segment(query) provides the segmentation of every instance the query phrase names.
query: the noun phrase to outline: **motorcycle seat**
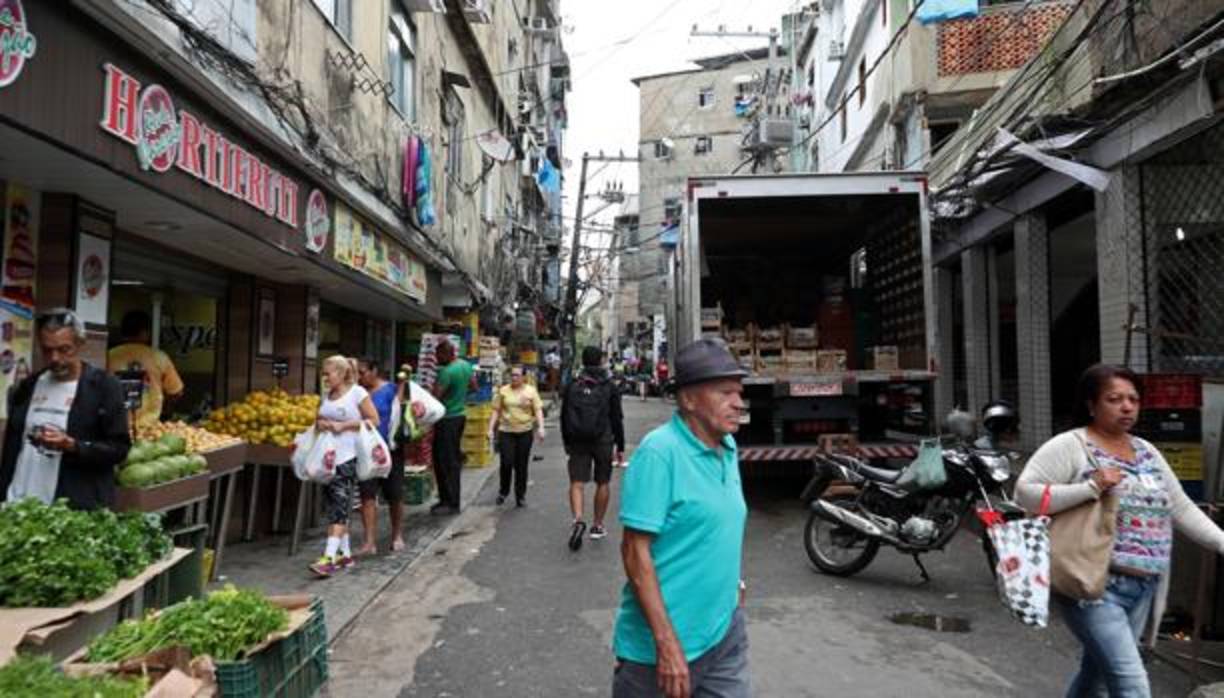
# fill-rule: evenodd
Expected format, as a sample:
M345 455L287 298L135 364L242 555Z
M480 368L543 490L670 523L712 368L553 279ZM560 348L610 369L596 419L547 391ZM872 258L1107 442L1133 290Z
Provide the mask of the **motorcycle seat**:
M865 464L860 463L857 467L860 474L869 479L888 484L895 484L904 471L903 469L897 470L878 468Z

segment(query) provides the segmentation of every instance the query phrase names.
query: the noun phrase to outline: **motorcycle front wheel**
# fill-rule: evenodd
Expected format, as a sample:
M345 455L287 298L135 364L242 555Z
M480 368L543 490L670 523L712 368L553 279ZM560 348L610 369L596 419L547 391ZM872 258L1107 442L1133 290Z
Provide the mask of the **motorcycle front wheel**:
M824 573L837 576L852 576L870 564L878 552L880 543L846 526L827 521L812 511L806 524L804 540L807 554L812 563ZM830 503L853 509L855 500L852 495L830 497Z

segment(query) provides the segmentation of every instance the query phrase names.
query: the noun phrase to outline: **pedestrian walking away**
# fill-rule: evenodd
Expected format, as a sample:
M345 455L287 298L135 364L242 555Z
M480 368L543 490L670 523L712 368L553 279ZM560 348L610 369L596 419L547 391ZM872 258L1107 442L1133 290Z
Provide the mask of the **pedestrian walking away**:
M391 450L390 454L392 466L387 478L374 478L359 483L364 537L363 546L356 552L359 556L372 554L377 551L377 502L380 494L388 506L391 531L390 549L394 552L402 550L404 546L402 531L404 484L403 455L398 438L398 426L402 421L403 384L398 385L385 380L378 362L371 358L363 358L358 361L357 375L359 385L367 391L379 417L378 431Z
M326 546L322 555L310 568L319 577L328 577L338 571L354 566L349 533L349 522L353 507L352 497L357 484L356 466L358 433L364 421L376 427L380 424L379 414L365 388L356 384L356 362L339 354L324 359L322 370L326 387L325 395L319 409L316 428L319 432L331 432L336 436L335 475L324 489L328 525Z
M82 360L81 353L87 336L84 322L71 310L60 308L42 313L36 320L36 337L47 367L19 383L11 394L0 465L0 501L14 502L31 496L48 504L63 497L72 508L88 510L113 507L115 496L115 467L126 458L131 444L122 388L116 378Z
M1203 547L1224 554L1224 533L1187 496L1167 461L1152 444L1129 433L1138 421L1141 401L1137 376L1128 369L1096 364L1080 376L1075 407L1077 428L1051 438L1030 458L1016 485L1017 499L1033 512L1044 508L1054 516L1109 495L1117 499L1116 527L1104 594L1098 599L1074 599L1054 593L1051 604L1063 613L1069 628L1084 647L1080 665L1067 690L1067 698L1108 695L1114 698L1148 698L1152 691L1139 648L1145 633L1150 645L1164 610L1175 528Z
M524 368L518 364L511 368L509 385L501 387L496 394L488 429L489 440L497 438L500 456L499 493L496 501L499 506L509 497L512 479L517 507L524 507L528 478L528 468L534 438L543 441L545 434L542 401L536 388L526 382Z
M614 461L621 462L624 457L624 422L620 395L603 365L603 353L597 346L587 346L582 352L583 372L565 389L561 413L561 427L563 443L568 459L570 508L573 517L568 546L576 552L581 546L587 529L584 517L585 484L594 480L596 487L590 537L595 541L606 537L605 521L610 495L610 481Z
M642 440L624 477L620 518L623 525L622 558L627 578L616 620L613 646L616 658L613 682L613 698L667 697L747 698L750 694L747 657L748 641L742 609L744 585L740 575L747 508L742 492L734 434L743 411L742 380L745 374L722 341L700 340L682 349L676 356L677 413Z
M436 425L434 441L434 462L439 500L431 509L431 513L437 515L456 514L460 508L460 483L462 463L461 441L466 422L466 398L474 380L474 372L471 364L456 357L456 349L448 340L437 345L436 354L439 367L433 392L446 408L445 417Z

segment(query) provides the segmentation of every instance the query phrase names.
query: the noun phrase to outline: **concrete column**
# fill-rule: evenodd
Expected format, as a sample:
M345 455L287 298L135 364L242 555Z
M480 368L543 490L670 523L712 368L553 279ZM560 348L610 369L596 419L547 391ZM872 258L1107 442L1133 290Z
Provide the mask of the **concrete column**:
M999 267L999 256L997 250L992 246L987 246L986 250L988 297L989 341L990 353L989 358L990 373L991 399L999 397L1002 383L1001 370L1000 340ZM975 407L980 410L981 404Z
M1122 364L1126 351L1126 326L1130 305L1137 307L1134 322L1142 326L1150 326L1144 281L1145 265L1142 224L1141 192L1138 167L1124 167L1114 171L1107 191L1097 193L1095 202L1099 291L1101 355L1103 363ZM1149 343L1146 335L1136 333L1130 339L1130 368L1139 371L1150 371Z
M990 248L983 246L968 248L961 254L964 307L964 334L968 404L962 407L975 414L991 399L990 366L990 306L987 256Z
M1049 237L1045 217L1041 214L1027 214L1017 219L1014 226L1017 301L1016 310L1019 386L1022 448L1031 452L1052 435L1050 315Z
M936 267L934 271L935 309L937 316L937 353L936 357L938 373L935 385L934 406L936 423L942 423L943 417L954 407L955 383L954 375L955 355L954 336L955 312L955 274L945 267Z

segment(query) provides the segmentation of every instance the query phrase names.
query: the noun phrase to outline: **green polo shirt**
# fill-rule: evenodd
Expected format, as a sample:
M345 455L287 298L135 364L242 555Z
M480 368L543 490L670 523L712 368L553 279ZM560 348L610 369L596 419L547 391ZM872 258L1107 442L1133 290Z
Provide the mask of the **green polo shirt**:
M689 662L713 648L726 635L738 604L742 549L747 510L743 496L734 438L725 436L721 449L711 449L699 440L677 413L668 423L655 429L639 444L623 477L620 519L625 527L654 535L651 551L665 608ZM656 650L652 633L630 584L625 584L617 617L613 647L618 658L649 665L656 664Z
M464 360L458 358L438 370L437 383L442 389L441 401L446 409L445 417L456 417L465 415L465 405L473 370L472 365Z

